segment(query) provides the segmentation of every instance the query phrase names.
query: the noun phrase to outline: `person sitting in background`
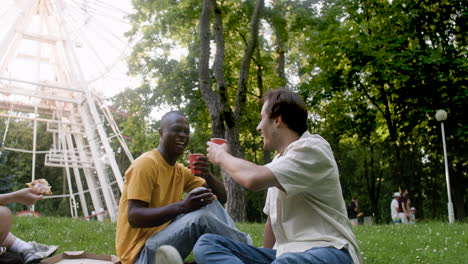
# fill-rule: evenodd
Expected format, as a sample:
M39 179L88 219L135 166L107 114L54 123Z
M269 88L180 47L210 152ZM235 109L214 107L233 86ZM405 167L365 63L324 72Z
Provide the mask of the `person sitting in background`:
M0 263L7 263L11 264L16 263L36 263L43 259L48 257L55 253L57 246L50 246L33 242L26 242L15 236L10 232L13 219L10 209L4 206L0 206ZM32 188L25 188L18 191L5 194L0 194L0 205L4 205L15 202L29 206L42 199L42 195L40 195ZM8 255L8 252L12 252L19 255L21 259L17 259L14 255Z
M395 192L393 195L393 198L390 205L392 221L396 224L401 224L400 212L400 208L398 200L400 197L401 196L399 192Z
M411 207L410 210L411 217L410 218L410 222L411 224L415 224L416 222L416 211L415 207Z
M410 207L410 202L408 189L404 189L398 200L400 210L399 213L401 220L402 223L405 224L409 224L410 216L411 218Z

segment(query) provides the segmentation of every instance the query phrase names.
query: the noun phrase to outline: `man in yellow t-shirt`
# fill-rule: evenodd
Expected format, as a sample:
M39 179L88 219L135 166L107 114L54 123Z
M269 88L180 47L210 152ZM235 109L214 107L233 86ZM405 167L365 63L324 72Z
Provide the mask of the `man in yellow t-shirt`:
M189 140L190 127L186 117L180 111L172 111L167 113L162 117L159 131L160 137L159 146L155 149L145 153L135 160L125 173L125 182L119 206L119 214L116 233L116 251L123 263L154 263L157 249L163 245L169 245L175 247L184 259L190 253L199 236L205 233L213 233L223 235L233 239L247 243L251 243L250 236L236 229L232 220L218 201L225 202L226 198L226 193L223 183L210 173L209 164L206 157L199 157L194 164L196 170L201 172L195 175L176 160L183 154ZM188 192L187 196L182 200L183 192Z

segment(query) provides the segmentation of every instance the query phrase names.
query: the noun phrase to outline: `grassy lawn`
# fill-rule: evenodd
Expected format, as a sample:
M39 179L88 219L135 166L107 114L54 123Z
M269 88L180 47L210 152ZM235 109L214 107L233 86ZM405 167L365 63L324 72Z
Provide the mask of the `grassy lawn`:
M435 222L430 222L413 225L369 225L359 226L354 229L366 264L386 264L390 263L407 264L421 263L428 264L454 264L467 263L468 257L468 223L459 223L451 225L447 223ZM115 254L114 244L115 224L92 221L86 221L67 218L41 217L17 217L12 232L19 237L26 241L35 241L41 243L59 245L59 252L70 251L82 250L99 254ZM256 246L262 246L263 224L238 223L239 229L250 234Z

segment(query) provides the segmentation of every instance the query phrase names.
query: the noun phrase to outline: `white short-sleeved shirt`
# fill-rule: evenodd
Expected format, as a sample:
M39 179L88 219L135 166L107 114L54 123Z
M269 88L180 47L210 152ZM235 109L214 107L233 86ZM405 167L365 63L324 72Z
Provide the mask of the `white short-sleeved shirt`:
M390 205L391 211L391 215L392 219L398 218L399 216L399 211L398 213L399 207L399 205L398 200L394 199L393 198Z
M331 148L326 140L318 135L313 135L306 131L299 139L288 146L282 155L277 155L272 162L266 165L272 172L286 192L284 192L275 187L269 188L263 213L269 215L276 242L274 247L277 251L277 256L287 252L302 252L314 247L334 247L338 249L347 248L351 255L355 264L361 263L357 242L348 219L339 178L338 169Z

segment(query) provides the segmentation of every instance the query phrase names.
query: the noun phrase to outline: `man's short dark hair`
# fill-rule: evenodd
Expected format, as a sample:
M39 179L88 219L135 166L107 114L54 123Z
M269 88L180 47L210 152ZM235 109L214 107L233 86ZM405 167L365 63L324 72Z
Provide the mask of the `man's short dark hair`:
M174 110L166 113L161 117L160 124L160 129L164 126L165 126L168 121L169 119L170 121L170 117L174 115L179 116L186 118L184 113L180 111L176 110Z
M269 91L263 96L262 102L264 103L268 102L266 112L270 118L275 118L281 115L282 117L282 121L292 130L296 132L301 136L307 129L307 108L305 103L301 96L289 89L285 88L277 88L277 89Z

